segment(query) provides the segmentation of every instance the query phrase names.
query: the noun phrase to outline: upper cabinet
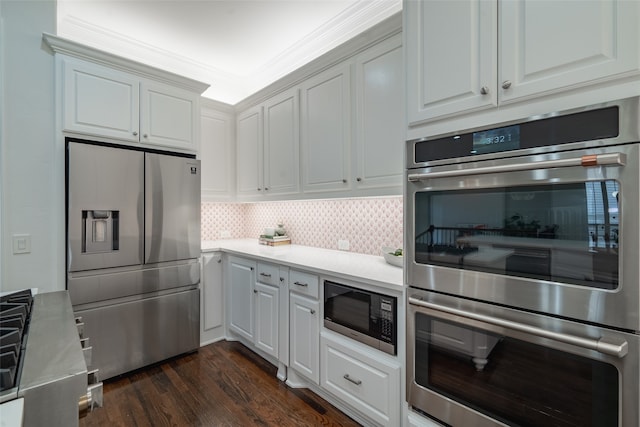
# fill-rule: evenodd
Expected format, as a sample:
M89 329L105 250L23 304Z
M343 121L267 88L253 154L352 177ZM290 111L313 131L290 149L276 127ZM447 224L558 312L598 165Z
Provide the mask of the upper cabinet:
M299 187L299 105L297 88L279 94L258 105L246 110L238 115L237 122L237 194L242 198L260 199L264 196L273 196L291 194L297 194Z
M206 84L201 83L78 44L68 40L45 34L44 39L56 53L61 113L62 117L61 130L76 135L103 138L129 144L139 144L164 149L174 149L179 151L196 152L199 144L200 94L207 88Z
M236 124L235 113L231 107L205 99L201 99L200 131L200 147L199 151L201 162L201 184L203 201L210 201L231 200L235 194L235 128Z
M302 126L302 156L303 192L308 193L334 191L343 191L349 189L349 182L351 178L350 161L351 120L351 110L350 65L346 63L332 68L303 82L301 89L302 95L302 112L301 116Z
M520 1L486 0L447 1L435 0L404 0L407 77L407 118L409 126L417 125L495 107L606 84L640 75L640 58L638 20L640 11L638 0L604 0L587 2L524 0Z
M404 169L404 103L404 73L401 36L399 34L357 55L355 59L355 135L353 147L353 182L356 190L383 189L402 194L402 173Z

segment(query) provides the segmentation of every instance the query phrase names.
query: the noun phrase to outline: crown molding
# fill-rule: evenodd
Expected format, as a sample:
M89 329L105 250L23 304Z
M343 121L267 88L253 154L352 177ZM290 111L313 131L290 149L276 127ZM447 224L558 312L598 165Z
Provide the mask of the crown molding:
M57 36L47 33L43 33L43 40L46 44L54 53L67 55L125 71L142 77L151 78L182 87L188 90L194 91L201 94L209 87L209 84L139 62L117 55L68 39Z
M402 13L398 12L366 31L359 34L321 56L304 65L251 95L235 104L236 112L241 112L252 106L263 102L275 94L300 84L305 80L319 73L353 57L368 48L398 34L402 34Z

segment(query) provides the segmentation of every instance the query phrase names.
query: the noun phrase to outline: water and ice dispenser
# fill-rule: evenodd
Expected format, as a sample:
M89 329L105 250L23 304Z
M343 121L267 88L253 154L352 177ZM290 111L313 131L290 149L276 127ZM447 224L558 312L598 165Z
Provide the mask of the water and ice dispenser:
M115 210L111 211L107 210L82 210L83 231L82 242L82 253L95 253L115 251L119 249L119 231L118 227L119 211Z

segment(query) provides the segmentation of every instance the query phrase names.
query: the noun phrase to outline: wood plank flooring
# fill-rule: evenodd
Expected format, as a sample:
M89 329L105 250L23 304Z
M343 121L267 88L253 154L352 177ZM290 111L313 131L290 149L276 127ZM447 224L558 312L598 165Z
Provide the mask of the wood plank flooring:
M104 405L80 420L80 427L101 426L296 426L360 426L354 421L308 389L292 389L276 378L276 368L238 342L222 341L199 348L198 352L180 357L104 382Z

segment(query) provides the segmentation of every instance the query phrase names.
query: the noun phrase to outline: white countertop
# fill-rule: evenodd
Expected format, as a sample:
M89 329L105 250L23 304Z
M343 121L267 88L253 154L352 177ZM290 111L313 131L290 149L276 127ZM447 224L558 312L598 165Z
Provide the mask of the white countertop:
M228 240L202 241L201 246L202 252L221 251L236 255L249 257L321 274L336 276L354 280L365 281L372 284L401 291L403 286L403 269L386 263L383 257L336 250L327 249L296 245L283 245L273 247L259 244L257 239L232 239Z

